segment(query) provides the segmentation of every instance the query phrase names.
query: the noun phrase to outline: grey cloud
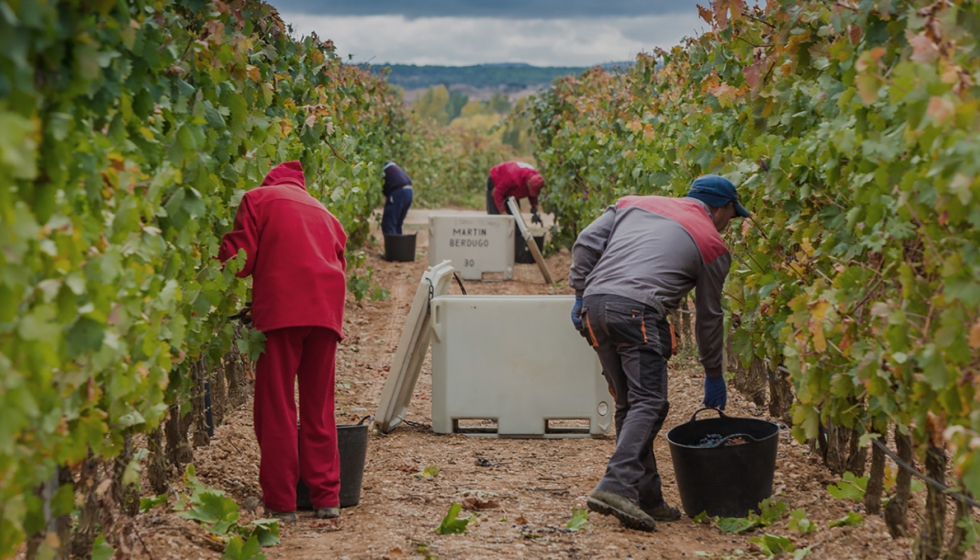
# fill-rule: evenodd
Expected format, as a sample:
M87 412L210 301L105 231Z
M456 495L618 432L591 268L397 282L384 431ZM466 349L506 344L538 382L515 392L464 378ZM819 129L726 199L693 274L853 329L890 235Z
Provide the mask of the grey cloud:
M351 54L355 62L457 65L503 62L522 62L542 66L585 66L613 61L631 60L638 51L650 51L654 46L669 47L677 43L683 36L692 34L699 21L695 13L611 18L568 18L523 20L517 19L444 17L408 19L404 16L318 16L283 12L283 16L299 36L315 32L321 37L333 39L341 56Z
M349 16L400 15L410 19L432 17L459 17L480 18L485 17L515 19L589 18L651 16L696 12L697 0L501 0L494 1L466 0L426 0L416 1L394 0L271 0L272 4L281 11L295 14ZM710 0L701 0L702 5L707 5Z

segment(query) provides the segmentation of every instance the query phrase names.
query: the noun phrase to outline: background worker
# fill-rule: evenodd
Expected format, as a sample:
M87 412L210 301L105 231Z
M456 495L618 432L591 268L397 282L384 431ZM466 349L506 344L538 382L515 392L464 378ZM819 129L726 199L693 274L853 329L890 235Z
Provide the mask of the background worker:
M413 200L413 194L412 181L402 168L392 161L387 161L383 168L385 179L383 186L383 193L385 197L385 203L382 218L382 231L384 235L403 235L402 227Z
M522 162L510 161L496 165L491 169L487 184L487 213L493 215L510 213L506 205L506 199L511 196L515 197L519 202L521 198L528 198L531 206L532 218L532 223L543 224L537 211L538 203L538 197L544 185L544 181L539 172L532 165Z
M686 198L647 196L625 196L582 232L573 247L569 283L577 293L571 314L573 324L591 343L599 358L616 403L615 419L617 444L604 475L586 502L591 511L616 516L626 527L649 531L654 529L654 521L679 519L680 511L664 501L652 445L669 411L666 364L672 353L672 337L666 317L692 288L696 288L696 332L701 364L705 370L704 405L724 409L728 397L722 369L723 331L722 289L731 264L730 254L720 234L734 217L746 217L750 214L739 203L735 186L722 176L708 175L695 180Z
M339 221L316 199L307 193L302 164L294 160L272 168L259 187L246 192L238 209L233 230L223 237L218 258L224 262L245 250L245 264L237 276L253 278L253 300L251 310L252 325L266 336L265 350L257 362L254 397L254 427L261 453L259 479L267 512L286 521L296 520L296 485L301 474L309 489L317 518L339 517L339 459L334 408L336 347L341 338L345 297L345 233ZM299 382L300 442L297 450L297 414L293 388L297 376Z

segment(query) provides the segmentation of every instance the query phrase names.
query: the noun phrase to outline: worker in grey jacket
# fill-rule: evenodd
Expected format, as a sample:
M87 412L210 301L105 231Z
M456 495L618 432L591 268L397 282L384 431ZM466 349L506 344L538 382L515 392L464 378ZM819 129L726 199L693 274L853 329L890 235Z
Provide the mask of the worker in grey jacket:
M722 364L723 340L722 289L732 260L720 234L734 217L750 216L739 202L735 186L722 176L708 175L695 180L686 198L627 195L581 232L574 245L568 283L577 293L571 321L596 350L616 404L615 416L617 445L604 475L587 501L590 510L617 517L625 527L653 531L655 520L678 520L680 511L664 501L652 446L668 412L666 363L672 353L672 335L666 317L692 288L696 289L696 339L705 373L705 405L724 409L727 397Z

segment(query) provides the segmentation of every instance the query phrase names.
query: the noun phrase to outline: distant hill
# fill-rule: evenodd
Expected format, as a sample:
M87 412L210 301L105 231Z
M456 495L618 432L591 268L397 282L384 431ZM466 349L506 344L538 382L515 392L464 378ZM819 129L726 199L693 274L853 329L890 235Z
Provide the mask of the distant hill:
M509 90L516 90L548 85L556 78L581 73L589 67L541 67L520 63L500 63L465 66L422 66L398 64L363 65L375 72L390 68L389 82L408 90L418 89L441 84L448 86L454 85L469 86L476 88L505 88ZM621 66L633 63L615 63Z

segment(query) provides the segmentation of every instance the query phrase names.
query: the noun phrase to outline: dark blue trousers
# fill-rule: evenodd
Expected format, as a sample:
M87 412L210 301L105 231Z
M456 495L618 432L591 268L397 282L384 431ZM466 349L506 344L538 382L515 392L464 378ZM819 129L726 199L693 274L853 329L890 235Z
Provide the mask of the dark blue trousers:
M383 211L381 227L384 235L403 235L402 226L413 200L413 190L411 186L406 186L393 191L386 199Z

